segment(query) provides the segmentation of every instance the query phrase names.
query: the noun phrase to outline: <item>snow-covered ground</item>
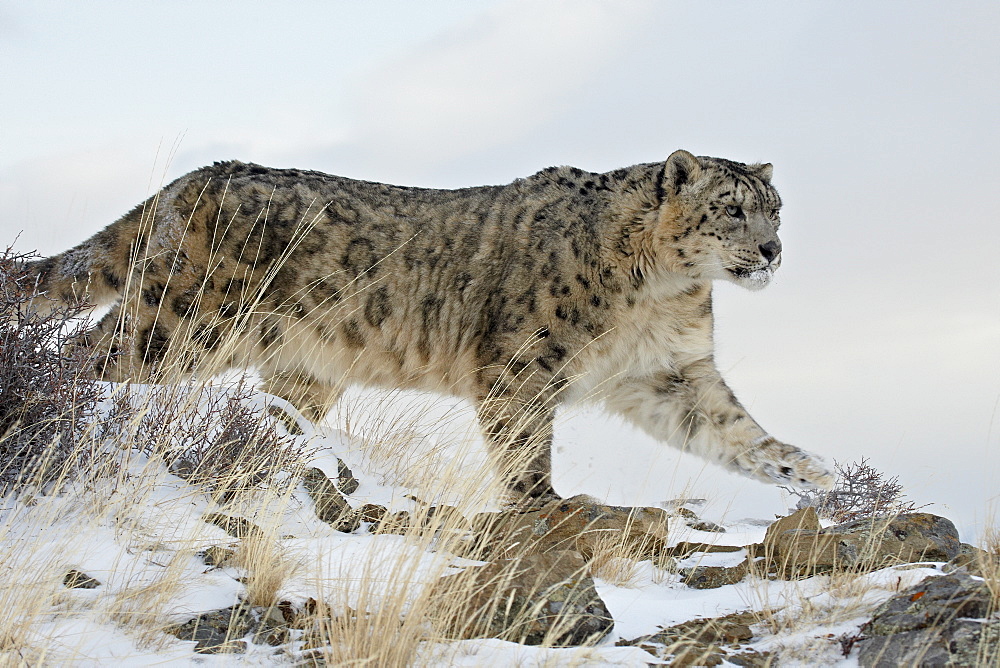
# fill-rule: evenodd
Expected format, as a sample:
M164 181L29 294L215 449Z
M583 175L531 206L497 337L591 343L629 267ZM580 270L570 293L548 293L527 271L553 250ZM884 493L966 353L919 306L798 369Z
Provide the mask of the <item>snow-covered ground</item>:
M112 475L71 484L63 493L6 499L0 512L0 586L6 638L0 638L0 660L49 665L267 665L291 663L293 657L267 645L251 644L244 655L196 655L193 643L162 633L162 627L235 604L253 586L244 567L208 565L199 554L211 546L232 546L238 541L202 518L220 507L202 490L169 473L161 462L133 452L121 455L121 467ZM616 647L616 640L631 639L688 620L750 610L760 613L751 647L783 657L782 663L851 666L857 661L840 653L839 636L856 632L873 606L923 577L940 572L933 566L886 569L856 578L822 576L798 581L770 581L749 577L735 585L699 591L680 583L678 575L643 561L614 583L598 579L596 588L616 620L614 631L596 647L555 649L523 646L495 639L424 643L416 650L416 665L467 666L604 665L645 666L654 658L637 647ZM292 493L270 494L265 490L224 512L245 516L271 537L271 570L278 574L273 597L299 605L311 598L348 610L369 610L391 600L405 615L408 593L469 563L444 551L433 551L403 536L339 532L317 519L311 499L301 487ZM487 457L460 418L449 422L454 406L410 395L397 398L394 419L387 407L353 401L331 416L330 423L315 430L302 420L305 433L293 438L307 440L316 453L312 463L336 480L339 457L350 467L361 486L348 498L353 507L375 502L394 510L414 510L412 496L440 502L440 490L426 489L427 481L442 479L458 460L467 471L482 467ZM679 522L671 526L670 540L745 545L761 541L768 520L739 522L724 522L726 533L697 532ZM61 582L68 570L80 570L103 584L95 589L67 589ZM735 565L744 553L706 555L699 565ZM379 444L399 440L389 453ZM277 401L256 394L253 402ZM624 478L608 484L630 485Z

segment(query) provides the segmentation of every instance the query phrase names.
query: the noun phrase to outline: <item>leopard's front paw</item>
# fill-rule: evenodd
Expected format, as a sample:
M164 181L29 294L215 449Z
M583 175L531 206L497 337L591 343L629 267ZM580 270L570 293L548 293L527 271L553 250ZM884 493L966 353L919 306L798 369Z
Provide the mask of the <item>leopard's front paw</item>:
M746 475L767 482L805 488L829 490L834 487L835 475L820 457L768 436L757 441L736 457L732 463L735 468Z

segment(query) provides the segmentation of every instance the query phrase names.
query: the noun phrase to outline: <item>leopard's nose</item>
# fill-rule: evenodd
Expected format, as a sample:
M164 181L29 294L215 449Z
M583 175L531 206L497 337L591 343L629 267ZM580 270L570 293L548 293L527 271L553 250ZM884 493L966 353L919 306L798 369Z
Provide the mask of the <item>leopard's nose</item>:
M759 245L759 251L765 260L769 263L773 262L776 257L781 253L781 245L779 241L772 240Z

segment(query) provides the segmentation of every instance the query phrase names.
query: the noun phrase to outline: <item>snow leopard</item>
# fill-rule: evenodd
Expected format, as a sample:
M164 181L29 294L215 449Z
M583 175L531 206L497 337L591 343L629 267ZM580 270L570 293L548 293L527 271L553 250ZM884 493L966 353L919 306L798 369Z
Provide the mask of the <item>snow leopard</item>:
M494 451L506 491L532 498L557 497L551 481L552 424L557 406L576 400L596 402L663 442L760 481L829 490L834 476L821 458L771 436L746 411L723 380L713 358L713 281L728 281L753 291L767 286L782 262L782 245L778 235L781 200L772 182L772 164L749 164L677 150L665 160L598 173L567 166L551 167L504 185L435 189L383 184L297 169L279 169L235 161L220 162L185 174L79 246L26 266L42 294L38 308L82 298L111 310L73 344L100 357L99 377L111 381L162 379L167 367L184 375L250 367L259 370L264 390L287 400L312 421L322 421L347 386L426 390L456 396L473 403L483 435Z

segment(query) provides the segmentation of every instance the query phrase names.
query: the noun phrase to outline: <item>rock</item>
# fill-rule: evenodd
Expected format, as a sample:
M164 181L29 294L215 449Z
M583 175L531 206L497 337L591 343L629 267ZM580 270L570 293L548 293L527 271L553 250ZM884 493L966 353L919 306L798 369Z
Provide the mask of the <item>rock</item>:
M373 524L370 528L372 533L383 534L405 534L411 529L412 525L410 514L406 511L398 511L392 514L384 506L368 503L360 507L356 512L356 516L359 521Z
M250 537L257 539L262 539L265 533L258 527L250 521L240 517L231 516L219 513L209 513L203 516L203 521L214 525L220 528L232 537L242 539Z
M236 550L227 547L215 545L209 547L199 554L207 566L221 566L226 564L236 555Z
M913 513L890 517L859 520L826 528L811 528L816 513L810 506L772 524L765 535L764 550L772 569L786 577L806 576L841 569L861 571L878 569L892 564L923 561L948 561L960 552L960 544L954 524L945 518L926 513Z
M671 509L671 514L675 515L684 520L688 520L695 521L700 519L698 515L694 511L682 506L677 506Z
M317 517L339 531L351 532L357 529L360 524L360 520L334 484L321 469L313 467L307 470L303 475L303 485L314 503Z
M539 554L552 551L571 550L580 552L588 560L597 552L611 547L635 558L650 558L663 552L667 535L667 513L660 508L633 508L602 505L585 496L579 496L568 499L551 501L539 508L527 510L508 510L498 513L481 513L472 520L473 531L479 538L478 546L487 548L487 553L502 558L525 554Z
M182 624L166 629L166 631L182 640L196 641L195 651L204 654L229 653L246 653L248 642L242 639L249 637L253 642L259 644L280 645L289 639L289 630L282 610L278 607L267 608L239 605L202 614Z
M742 546L734 545L719 545L704 543L695 543L682 541L671 547L666 548L665 552L677 557L685 557L697 552L710 553L729 553L738 552L746 548Z
M231 641L220 642L204 641L199 641L196 645L195 652L201 654L242 654L246 652L248 645L246 641L240 640L235 640Z
M270 416L276 419L281 426L286 430L289 435L296 436L302 436L305 432L298 423L298 421L287 411L282 407L272 404L267 407L267 411Z
M202 614L185 623L166 630L171 634L182 640L196 641L195 652L210 654L219 653L245 653L248 643L239 639L248 635L255 626L251 608L239 605Z
M337 487L342 493L348 495L352 494L359 488L359 481L354 477L352 472L343 461L338 458L338 470Z
M746 668L771 668L777 664L776 657L770 652L765 651L760 652L750 649L741 652L727 655L727 660L732 664Z
M707 532L723 533L727 530L719 525L709 521L703 520L693 511L677 503L679 502L704 504L704 499L681 499L674 502L669 502L669 514L681 518L685 525L695 530Z
M681 541L675 545L664 549L660 554L653 557L653 563L659 568L681 574L687 584L700 589L699 584L707 584L706 589L737 582L743 578L748 570L749 560L734 567L704 567L684 568L679 565L679 561L699 554L726 553L734 553L747 550L749 556L759 552L758 546L743 547L735 545L719 545ZM730 569L729 573L718 569ZM731 570L741 568L742 572Z
M357 516L360 521L371 523L377 523L382 522L385 518L389 516L389 511L385 507L378 504L366 503L357 509Z
M949 573L962 568L968 573L975 576L996 578L1000 573L1000 555L992 554L973 545L962 543L959 547L959 552L945 565L943 570Z
M78 570L70 569L64 576L62 581L64 586L68 588L85 589L95 589L103 584L94 578Z
M749 626L758 621L752 612L742 612L715 618L690 620L664 629L656 633L629 640L617 641L616 646L639 646L659 659L668 660L670 666L719 666L725 661L739 666L762 667L772 665L773 659L769 653L760 653L742 648L743 643L750 641L754 635Z
M572 646L592 643L604 637L614 627L611 614L597 593L592 580L586 573L586 565L582 555L573 551L553 551L497 561L483 566L467 568L462 574L443 577L435 586L432 596L443 612L436 616L435 625L448 637L457 639L496 638L532 645L544 643L559 646Z
M990 591L984 582L962 573L943 576L930 577L879 606L864 629L866 634L885 635L914 630L959 617L981 618L990 614Z
M718 533L725 533L726 529L720 525L704 520L699 520L686 523L688 527L698 531Z
M723 566L699 566L681 570L683 583L695 589L709 589L734 584L741 581L748 573L751 562L749 558L736 566L729 567Z
M877 608L871 620L862 627L862 638L855 644L859 649L858 659L861 666L883 668L905 665L922 666L953 666L996 665L1000 662L1000 619L988 618L995 606L989 589L983 581L974 578L963 572L928 578L887 601Z
M686 512L694 514L690 509L683 507L688 505L699 507L704 506L707 502L706 498L683 497L665 501L661 504L672 514L682 514Z
M776 542L777 537L789 531L817 531L822 528L815 507L805 507L785 517L778 519L769 526L765 533L764 544L768 546Z

